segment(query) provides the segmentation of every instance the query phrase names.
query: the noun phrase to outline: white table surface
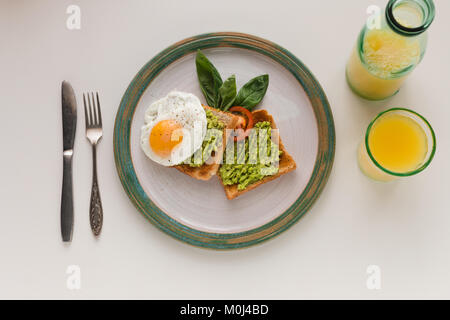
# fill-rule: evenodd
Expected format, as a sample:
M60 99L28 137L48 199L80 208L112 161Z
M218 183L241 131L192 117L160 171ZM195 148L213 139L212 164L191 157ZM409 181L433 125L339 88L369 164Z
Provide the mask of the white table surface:
M0 298L160 298L231 298L244 299L355 298L371 299L390 298L450 298L450 150L450 39L450 1L436 0L437 17L429 30L429 45L425 58L397 95L388 101L368 102L356 97L349 89L344 78L344 68L359 31L366 18L366 8L373 3L384 7L385 0L308 1L270 0L186 1L161 0L137 1L50 1L0 0L0 104L2 112L0 130L1 153L0 164ZM251 248L226 252L201 249L180 242L161 232L136 211L123 190L116 171L113 155L113 124L120 100L132 77L155 54L175 42L190 36L212 31L237 31L253 34L273 41L295 54L312 70L327 94L334 116L337 139L334 167L327 185L312 209L293 227L275 239ZM370 120L380 111L395 106L409 107L421 113L433 124L438 140L437 153L430 167L419 175L389 184L375 183L361 174L356 163L356 148ZM98 90L101 94L104 123L104 137L99 147L99 173L105 218L102 236L96 241L87 222L91 177L91 150L84 136L83 112L80 107L74 161L75 224L72 244L64 246L60 237L59 216L62 172L60 82L65 79L72 83L80 103L83 90ZM66 29L66 9L71 3L81 7L81 30ZM381 272L381 290L369 290L366 285L368 265L379 265ZM81 289L69 290L66 285L68 265L79 265L81 272Z

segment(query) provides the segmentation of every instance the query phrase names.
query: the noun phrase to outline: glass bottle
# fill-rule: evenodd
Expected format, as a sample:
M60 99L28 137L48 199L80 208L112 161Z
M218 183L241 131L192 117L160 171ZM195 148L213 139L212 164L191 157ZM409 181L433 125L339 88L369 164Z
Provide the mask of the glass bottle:
M397 93L405 79L420 62L424 55L427 43L427 35L426 31L434 19L435 11L433 0L390 0L386 6L384 14L380 14L370 23L366 23L359 35L356 45L348 62L346 70L346 76L348 84L354 92L364 98L372 100L380 100L385 99Z

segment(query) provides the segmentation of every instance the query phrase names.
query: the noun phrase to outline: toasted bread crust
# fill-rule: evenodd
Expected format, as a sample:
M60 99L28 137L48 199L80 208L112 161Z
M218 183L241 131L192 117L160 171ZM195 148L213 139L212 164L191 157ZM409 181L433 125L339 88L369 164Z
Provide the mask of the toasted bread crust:
M254 189L263 184L273 180L288 172L292 171L296 169L296 164L294 160L287 152L280 138L279 141L279 149L282 153L279 163L279 170L277 174L271 176L267 176L259 181L247 186L244 190L238 191L238 184L230 185L224 185L220 175L221 174L217 175L219 179L224 187L225 193L227 198L231 200L249 191ZM273 118L266 110L257 110L252 112L254 123L265 121L269 121L273 129L277 128Z
M174 166L174 168L196 179L201 180L209 180L212 176L216 174L220 166L220 162L215 160L221 160L223 156L223 147L226 141L226 136L224 131L223 138L223 142L222 147L218 149L215 153L214 157L210 158L208 162L212 161L211 165L206 163L199 167L192 167L187 164L185 164ZM225 124L225 129L234 129L239 121L238 117L230 113L224 112L214 108L207 106L202 106L206 109L211 111L219 120Z

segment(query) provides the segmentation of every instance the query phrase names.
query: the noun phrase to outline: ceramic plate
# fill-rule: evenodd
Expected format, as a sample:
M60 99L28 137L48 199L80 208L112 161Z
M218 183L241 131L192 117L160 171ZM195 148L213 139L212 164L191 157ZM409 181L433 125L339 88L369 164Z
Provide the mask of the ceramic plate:
M249 246L271 238L285 230L293 224L308 210L319 195L327 180L334 159L335 137L333 117L323 90L310 72L295 56L274 43L250 35L234 33L216 33L196 36L177 43L163 51L147 63L134 78L123 96L116 118L114 137L114 151L117 170L124 188L136 208L156 226L173 237L196 246L220 249L228 249ZM216 176L205 182L194 179L172 168L160 166L146 157L139 146L140 131L144 121L144 112L150 104L175 89L195 94L205 103L196 75L195 56L197 49L201 49L217 68L224 79L232 74L236 75L238 89L251 78L262 74L269 73L270 83L265 97L257 109L266 109L273 116L280 131L280 136L287 150L297 162L297 169L257 188L233 200L227 200L222 186Z

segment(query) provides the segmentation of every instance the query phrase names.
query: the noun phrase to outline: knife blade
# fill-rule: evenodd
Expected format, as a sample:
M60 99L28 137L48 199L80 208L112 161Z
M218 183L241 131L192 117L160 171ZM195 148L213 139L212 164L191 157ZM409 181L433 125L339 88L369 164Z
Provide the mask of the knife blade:
M69 243L72 239L72 233L74 220L73 207L72 167L73 149L75 137L77 120L77 105L74 91L69 82L63 80L61 89L62 101L62 115L63 137L63 178L61 202L61 228L62 240Z

